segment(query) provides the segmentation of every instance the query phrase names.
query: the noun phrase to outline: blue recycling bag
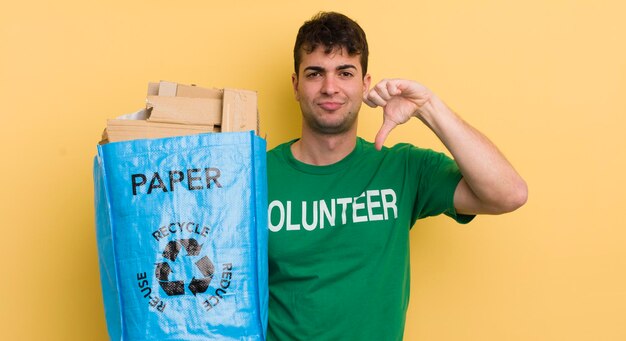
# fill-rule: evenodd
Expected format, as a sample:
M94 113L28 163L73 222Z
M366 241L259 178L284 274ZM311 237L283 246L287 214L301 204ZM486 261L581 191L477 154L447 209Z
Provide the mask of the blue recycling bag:
M111 340L264 340L267 323L267 193L265 141L250 132L232 132L118 142L98 146L98 153L94 161L94 173L97 240L102 287L108 331Z

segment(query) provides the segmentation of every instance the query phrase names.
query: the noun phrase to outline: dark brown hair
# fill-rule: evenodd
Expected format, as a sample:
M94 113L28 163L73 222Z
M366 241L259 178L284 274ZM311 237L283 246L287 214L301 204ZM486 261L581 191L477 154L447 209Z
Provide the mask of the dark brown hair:
M364 77L367 73L368 55L368 46L365 33L361 27L353 20L342 14L334 12L320 12L310 20L304 23L299 29L294 48L294 65L296 76L298 73L301 60L301 53L312 53L318 46L323 46L325 54L328 54L338 49L345 48L349 56L360 55L360 61Z

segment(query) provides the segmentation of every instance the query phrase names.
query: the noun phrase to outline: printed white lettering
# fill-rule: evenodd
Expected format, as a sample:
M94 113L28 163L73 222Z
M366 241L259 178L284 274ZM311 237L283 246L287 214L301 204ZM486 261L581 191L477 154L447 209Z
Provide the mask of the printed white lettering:
M381 203L378 201L373 201L372 198L380 195L378 190L368 190L366 193L367 197L368 217L370 221L378 221L383 220L383 215L381 214L374 214L373 209L376 208L381 207Z
M335 215L336 211L335 206L335 199L331 199L330 211L326 203L326 201L320 200L320 229L323 229L325 226L325 220L329 221L330 226L335 226Z
M352 202L352 198L338 198L336 202L342 206L342 213L341 215L342 219L342 223L344 226L347 222L347 217L346 213L348 204L349 204Z
M312 217L313 215L313 220L311 224L310 225L307 221L307 202L302 202L302 224L305 230L310 231L314 230L317 227L318 223L318 202L314 200L313 204L313 208L311 211Z
M280 201L276 200L274 200L269 204L268 211L268 226L270 230L270 231L275 232L279 231L283 227L285 220L285 210L283 205ZM279 213L279 217L278 224L274 225L272 222L272 209L274 208L278 208Z
M390 189L386 189L381 191L382 205L383 207L384 219L387 220L389 219L388 214L388 209L389 209L393 210L394 214L394 219L397 219L396 192ZM387 201L387 196L391 196L391 201Z
M291 201L287 201L287 225L286 229L291 231L292 230L300 230L300 224L292 224L291 220L292 216L291 212Z
M359 210L364 210L365 208L365 203L358 203L358 200L365 197L365 193L363 193L359 196L354 198L354 202L352 208L353 215L352 220L356 223L361 222L365 222L367 221L367 217L366 215L362 216L359 216L358 213Z
M340 218L340 226L350 223L363 223L371 221L377 221L397 219L398 215L397 199L396 192L392 189L383 189L381 190L368 190L353 198L334 198L329 200L301 201L292 206L292 201L285 201L273 200L268 207L268 229L272 232L278 232L284 229L288 231L313 231L318 228L323 229L327 226L336 227ZM338 217L338 210L341 210L341 218Z

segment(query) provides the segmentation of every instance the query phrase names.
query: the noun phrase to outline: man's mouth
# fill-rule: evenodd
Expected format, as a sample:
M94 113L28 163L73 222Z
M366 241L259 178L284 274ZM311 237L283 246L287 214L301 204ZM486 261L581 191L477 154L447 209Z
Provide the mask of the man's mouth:
M342 106L342 103L338 102L321 102L317 104L323 109L327 111L334 111L338 109Z

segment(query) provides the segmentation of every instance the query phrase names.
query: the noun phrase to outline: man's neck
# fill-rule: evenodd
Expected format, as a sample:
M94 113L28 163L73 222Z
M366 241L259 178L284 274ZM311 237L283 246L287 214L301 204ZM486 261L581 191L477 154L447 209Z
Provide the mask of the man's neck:
M302 138L291 145L291 152L296 159L304 163L319 166L323 166L333 164L340 161L352 152L356 145L356 130L354 128L346 133L334 135L322 135L311 133L306 133L303 131Z

